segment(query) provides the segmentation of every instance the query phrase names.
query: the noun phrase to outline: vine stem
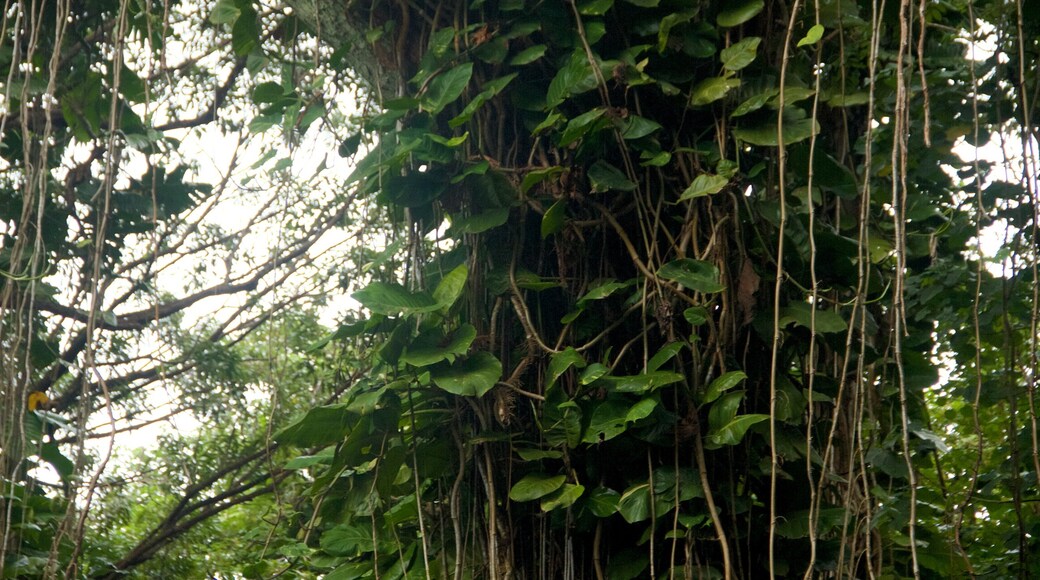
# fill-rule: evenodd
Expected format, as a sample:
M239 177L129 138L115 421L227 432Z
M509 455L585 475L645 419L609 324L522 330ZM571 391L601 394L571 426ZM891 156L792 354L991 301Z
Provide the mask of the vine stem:
M783 118L785 99L785 84L791 44L796 17L801 4L800 0L795 0L791 10L785 37L779 79L779 104L777 116L779 219L776 261L776 275L773 300L773 331L769 386L770 395L769 404L770 470L768 564L770 578L776 578L775 559L777 478L779 469L779 458L777 450L776 421L777 387L777 375L779 363L779 347L781 339L780 319L781 294L784 275L783 262L787 215L786 206L786 153L783 136Z

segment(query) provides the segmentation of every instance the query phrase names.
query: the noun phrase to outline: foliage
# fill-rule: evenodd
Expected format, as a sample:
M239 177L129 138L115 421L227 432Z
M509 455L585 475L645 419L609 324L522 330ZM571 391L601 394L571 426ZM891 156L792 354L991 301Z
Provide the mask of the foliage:
M159 7L100 2L76 7L69 34L31 54L54 54L65 71L18 66L13 47L6 55L23 95L6 103L2 345L7 346L6 373L4 440L7 574L325 576L330 578L1029 577L1038 574L1036 501L1040 475L1035 396L1038 311L1034 95L1040 21L1009 0L871 3L864 0L693 2L634 0L412 2L301 0L282 6L244 0L219 0L210 6L172 5L178 26L159 31ZM296 234L283 253L228 267L222 284L206 276L233 259L246 232L211 231L194 216L228 188L229 176L208 187L183 168L168 130L212 123L261 135L277 127L290 148L306 141L310 126L334 130L353 171L339 183L325 161L313 169L319 186L334 182L339 195L309 195L288 156L266 155L253 167L274 193L256 219ZM142 388L170 376L182 404L214 426L167 439L148 459L158 475L103 489L85 541L75 526L77 498L93 496L105 459L68 453L60 436L85 438L86 418L114 405L130 414L148 406ZM323 289L330 269L363 310L321 339L311 316L286 306ZM312 282L279 295L284 269L305 263L323 233L345 222L359 241L337 267L311 269ZM159 119L187 105L149 98L219 74L214 110L257 107L253 113ZM209 320L192 332L177 328L189 304L222 292L250 292L248 316ZM148 278L184 249L199 262L182 298L164 295ZM354 121L335 111L330 91L357 81L377 103ZM141 152L149 169L113 179L115 149ZM196 50L182 67L139 68L175 44ZM28 475L31 464L53 465L68 489L43 489ZM139 344L159 338L158 365L135 370ZM113 61L135 37L152 59ZM50 393L56 408L25 411L32 391ZM42 275L53 269L73 281L67 294ZM98 150L80 171L72 162L84 143ZM192 556L203 543L228 552L210 560ZM210 45L191 28L202 21L216 40ZM59 423L79 407L79 432ZM984 161L973 146L1001 145ZM44 29L60 20L44 10Z
M348 181L383 207L409 239L408 267L353 294L372 313L368 323L337 334L380 336L367 382L342 403L313 409L277 437L309 451L300 458L314 474L310 564L333 577L664 577L864 576L883 577L1028 576L1035 573L1032 498L1038 484L1032 378L1036 331L1033 192L1027 168L1019 186L1009 157L996 166L956 155L958 143L983 144L992 134L1033 144L1025 86L1036 85L1027 34L1037 23L1005 2L875 3L853 1L702 3L588 0L571 3L526 2L317 4L315 21L351 23L401 83L364 122L373 144ZM978 246L991 222L1007 231L995 258L983 257ZM998 47L988 58L966 59L964 45L985 36Z

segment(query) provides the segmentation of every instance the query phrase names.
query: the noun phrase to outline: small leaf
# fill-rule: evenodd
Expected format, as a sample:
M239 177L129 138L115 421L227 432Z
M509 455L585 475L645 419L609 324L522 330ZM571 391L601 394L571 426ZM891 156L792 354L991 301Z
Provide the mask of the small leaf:
M519 456L525 461L536 461L544 459L560 459L562 456L562 452L555 450L517 448L516 451Z
M654 371L638 375L626 376L609 376L599 379L608 390L616 392L639 393L649 392L670 384L680 382L685 378L682 374L666 371Z
M743 371L730 371L718 377L711 382L706 390L701 404L706 404L711 403L720 397L726 391L734 387L748 377Z
M455 395L481 397L495 386L502 374L502 363L491 354L482 351L448 367L431 371L431 378L438 387Z
M692 307L684 310L684 318L694 327L698 326L707 322L708 318L708 314L706 309L702 307Z
M745 23L763 10L765 6L764 0L744 0L733 7L719 13L717 17L717 22L719 26L726 27L733 27Z
M558 144L561 147L566 147L580 139L584 138L589 133L597 130L606 123L599 123L606 113L605 107L598 107L593 109L575 117L569 121L560 138Z
M635 281L621 282L612 280L599 284L592 288L585 294L576 301L579 308L584 308L588 302L607 298L619 290L632 286Z
M446 106L459 98L469 83L472 76L473 68L473 63L464 63L440 74L431 81L422 99L424 109L435 114L443 110Z
M327 445L338 442L352 427L356 423L357 415L344 404L339 404L312 408L300 419L278 432L274 438L279 443L301 447L315 447L321 445Z
M757 55L757 49L761 41L761 37L746 37L738 42L722 50L720 55L724 68L729 71L735 72L744 68L754 61Z
M538 184L564 172L563 168L559 166L552 166L542 169L531 171L525 175L521 183L521 193L527 193L533 187Z
M692 290L704 293L715 293L720 292L726 288L718 282L719 272L715 266L704 261L685 258L672 261L662 266L657 273L662 278L676 282Z
M574 504L582 495L585 489L583 485L566 483L551 496L543 497L540 506L542 511L547 512L562 508L566 508Z
M733 420L739 409L745 393L743 390L729 392L725 394L711 405L709 412L709 432L717 431Z
M537 45L531 46L523 50L512 58L510 62L511 66L522 66L536 61L543 57L548 47L542 43Z
M706 79L697 84L691 92L690 103L693 106L704 106L724 98L728 94L730 90L737 87L741 84L739 79L728 78L724 77L716 77L714 78Z
M825 30L823 25L819 24L816 24L810 28L802 39L798 41L797 45L798 47L815 44L821 40Z
M621 134L625 140L633 140L642 138L655 132L661 128L661 125L655 121L636 115L629 115L624 124Z
M676 356L683 347L682 342L672 342L662 347L647 363L646 368L647 372L657 371L662 365Z
M541 237L544 239L562 230L566 219L566 199L560 199L550 206L543 216L541 224Z
M717 175L705 173L697 176L686 190L680 195L679 202L715 194L722 190L729 182L727 178Z
M671 13L664 17L661 21L658 28L658 52L663 52L667 46L670 33L672 28L680 24L690 21L694 16L695 12L686 12L682 13Z
M626 422L636 422L649 416L657 407L659 403L656 398L644 398L631 407L628 411L625 418Z
M779 89L772 88L752 96L747 99L739 105L734 110L730 115L731 118L739 117L760 109L779 93Z
M588 385L606 375L610 369L599 363L593 363L586 368L579 379L579 382L583 385Z
M600 193L612 190L623 191L632 191L636 189L636 184L629 180L624 173L612 165L602 160L598 160L588 169L588 176L592 186L592 193Z
M769 415L763 414L747 414L737 416L717 430L708 433L708 437L709 443L717 446L734 445L741 442L749 428L756 424L769 419Z
M585 368L586 362L580 353L572 347L568 348L560 352L553 354L548 365L548 378L547 385L553 385L563 373L572 367L579 368Z
M559 475L551 476L540 473L533 473L525 476L512 487L509 493L509 498L514 501L520 502L531 501L545 496L559 489L564 483L567 478L563 475Z

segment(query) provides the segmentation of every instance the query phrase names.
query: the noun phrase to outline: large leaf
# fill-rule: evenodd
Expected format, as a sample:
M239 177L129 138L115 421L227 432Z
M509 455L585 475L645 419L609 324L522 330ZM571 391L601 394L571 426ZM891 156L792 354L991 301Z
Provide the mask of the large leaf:
M357 414L350 410L346 404L337 404L312 408L300 419L283 429L275 435L274 439L280 443L302 447L311 447L327 445L340 441L356 422Z
M544 239L562 230L565 224L567 199L560 199L547 209L541 221L541 237Z
M435 289L432 297L440 308L448 308L454 305L463 292L468 276L468 269L465 264L458 266L443 276Z
M480 397L493 388L502 376L502 363L490 353L484 352L479 352L464 360L457 362L453 365L437 369L430 374L434 383L442 389L456 395Z
M586 499L585 503L591 512L596 516L602 518L607 517L616 512L620 495L616 490L601 486L593 490Z
M651 498L649 483L641 483L633 486L626 490L618 501L617 510L627 522L631 524L643 521L649 518L651 514L651 508L650 504Z
M683 381L684 375L673 372L660 370L631 376L608 376L598 379L598 383L603 385L610 391L642 394L652 391L667 385Z
M781 310L780 324L782 328L793 321L797 325L808 329L813 327L813 310L815 310L815 333L835 333L847 331L847 323L840 315L832 310L813 309L811 305L799 302L789 305Z
M726 288L718 282L719 272L715 266L705 261L683 258L667 263L660 267L657 273L662 278L679 283L689 289L707 294L720 292Z
M465 355L476 336L476 329L471 325L465 324L446 337L440 329L431 330L423 333L410 344L406 348L399 358L400 362L419 367L428 366L446 360L452 363L457 356Z
M589 425L583 438L584 443L594 443L607 441L626 431L629 404L626 400L613 398L609 398L597 405L592 414Z
M463 63L438 75L431 81L422 99L423 107L432 113L438 113L449 104L459 98L469 83L473 72L473 63Z
M514 501L521 502L536 500L554 492L562 486L567 478L563 475L549 475L541 473L533 473L525 476L512 487L509 493L509 497Z
M440 309L442 305L428 293L422 292L413 293L397 283L375 282L352 294L353 298L373 312L388 315L430 312Z
M741 141L754 145L765 146L778 146L778 124L774 122L748 127L742 127L734 130L734 136ZM808 139L820 131L820 123L812 119L797 119L799 120L784 121L782 130L784 145L790 145Z

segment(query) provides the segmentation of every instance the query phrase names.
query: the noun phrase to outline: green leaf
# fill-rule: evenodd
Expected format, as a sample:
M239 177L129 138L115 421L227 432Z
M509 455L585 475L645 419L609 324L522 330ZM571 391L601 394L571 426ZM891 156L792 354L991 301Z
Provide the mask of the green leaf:
M559 166L553 166L528 172L524 177L521 183L521 193L527 193L533 187L538 184L564 172L563 168Z
M708 318L708 314L706 309L702 307L691 307L684 310L684 318L694 327L698 326L707 322Z
M746 22L755 16L763 10L765 6L764 0L744 0L732 7L719 13L716 20L719 26L726 27L734 27Z
M542 431L547 444L554 447L565 445L571 448L577 447L581 440L581 422L582 414L581 409L574 401L566 401L557 405L547 404L544 409L542 420L543 427Z
M717 175L705 173L697 176L686 190L680 195L679 202L715 194L722 190L729 182L727 178Z
M440 74L431 81L422 99L424 109L435 114L443 110L446 106L459 98L471 80L473 69L473 63L464 63L446 71Z
M550 206L543 216L541 224L541 237L544 239L560 231L565 224L567 199L560 199Z
M39 449L39 458L53 466L53 467L63 481L67 480L73 473L75 468L73 462L68 458L62 454L57 444L53 442L47 442Z
M627 376L609 376L598 379L609 390L615 392L642 393L655 390L667 385L682 381L685 377L681 374L668 371L654 371L637 375Z
M373 312L386 315L419 313L436 311L443 306L430 295L424 292L412 293L402 286L395 283L375 282L354 293L352 297Z
M548 512L557 509L570 507L581 497L585 489L583 485L566 483L562 487L553 494L542 498L540 505L542 512Z
M462 361L445 368L441 368L431 371L431 378L438 387L455 395L481 397L495 386L502 374L502 363L491 354L483 351L475 354Z
M537 45L531 46L523 50L512 58L510 62L511 66L522 66L532 63L543 57L548 47L542 43Z
M711 382L705 392L701 404L706 404L711 403L720 397L726 391L734 387L747 378L747 375L741 371L730 371L718 377Z
M802 39L798 41L797 45L798 47L815 44L821 40L825 30L824 26L820 24L816 24L810 28Z
M317 465L327 465L331 463L334 457L334 447L331 446L314 455L303 455L295 457L287 462L284 467L289 470L294 470L303 469Z
M579 352L572 347L568 347L567 349L553 354L548 365L548 378L547 385L551 386L557 381L559 377L571 367L582 368L586 367L586 361Z
M626 419L629 408L627 400L616 398L608 398L597 405L593 411L583 439L584 443L596 443L610 440L624 432L627 427Z
M558 144L561 147L566 147L583 138L591 132L597 130L605 124L600 122L606 113L606 108L602 107L597 107L573 118L569 121L560 138Z
M741 141L754 145L767 146L778 146L777 122L773 122L752 127L742 127L734 130L734 136ZM783 122L783 137L784 145L789 145L803 141L818 133L820 129L819 123L811 119L799 119Z
M447 309L454 305L464 290L468 276L468 269L465 264L461 264L443 276L434 291L432 297L440 308Z
M584 0L579 3L578 7L580 15L593 16L601 16L607 12L614 4L614 0Z
M476 336L476 329L471 325L465 324L446 337L438 328L423 333L408 345L400 357L399 361L418 367L429 366L445 360L452 363L457 356L461 356L466 353Z
M715 266L705 261L683 258L667 263L660 267L657 273L662 278L676 282L690 289L707 294L720 292L726 288L718 282L719 272Z
M320 543L322 550L336 556L355 556L359 550L364 553L373 551L372 533L369 527L364 525L357 525L341 524L322 533Z
M657 399L652 397L650 398L644 398L631 407L629 409L625 418L626 422L636 422L649 416L657 407L659 403Z
M661 21L658 28L658 44L657 48L662 54L667 46L671 30L676 26L689 21L694 17L695 13L691 11L682 13L671 13L664 17Z
M275 435L274 439L279 443L301 447L314 447L322 445L328 445L340 441L356 422L358 416L344 404L311 408L303 417L283 429Z
M617 291L632 286L635 281L621 282L611 280L597 285L592 288L585 294L576 301L579 308L584 308L588 302L603 299L609 297Z
M623 493L618 501L617 510L627 522L631 524L643 521L650 517L650 487L649 483L640 483L629 488Z
M592 186L592 193L600 193L612 190L623 191L628 192L636 189L636 184L629 180L622 171L601 159L595 162L588 170L588 176Z
M709 412L709 432L717 431L730 422L736 416L744 396L745 392L743 390L729 392L725 394L711 405Z
M725 49L722 50L720 55L724 68L729 71L735 72L744 68L754 61L757 55L757 50L761 41L761 37L747 37Z
M525 461L536 461L544 459L560 459L562 456L562 452L555 450L517 448L515 450L520 457Z
M620 495L616 490L601 486L593 490L587 498L585 504L594 515L601 518L608 517L616 512Z
M636 115L630 115L625 120L621 135L626 140L633 140L642 138L655 132L661 129L661 125L655 121Z
M665 363L675 357L684 345L680 342L672 342L664 346L647 362L646 369L647 372L656 371Z
M693 106L704 106L724 98L732 88L740 87L741 81L738 79L723 77L716 77L703 80L696 85L691 92L690 103Z
M594 363L589 365L582 374L579 380L580 384L584 385L588 385L609 373L610 369L607 367L599 363Z
M709 432L708 437L709 444L717 446L734 445L740 443L749 428L753 425L769 419L769 415L763 414L748 414L735 417L727 423L716 430Z
M459 234L475 234L490 230L505 224L509 216L510 208L507 207L503 208L496 208L463 218L452 218L452 231Z
M238 19L241 14L241 10L236 5L235 0L218 0L209 14L209 21L217 25L234 23Z
M532 501L543 497L553 492L562 487L566 479L565 475L558 475L552 476L541 473L533 473L525 476L512 487L509 493L509 498L514 501L521 502Z
M779 89L771 88L750 97L736 107L730 115L731 118L739 117L760 109L779 93Z
M797 325L807 329L812 327L812 306L806 303L794 303L781 310L781 317L780 321L781 327L793 322ZM847 331L847 324L840 315L832 310L815 309L815 333L835 333Z

